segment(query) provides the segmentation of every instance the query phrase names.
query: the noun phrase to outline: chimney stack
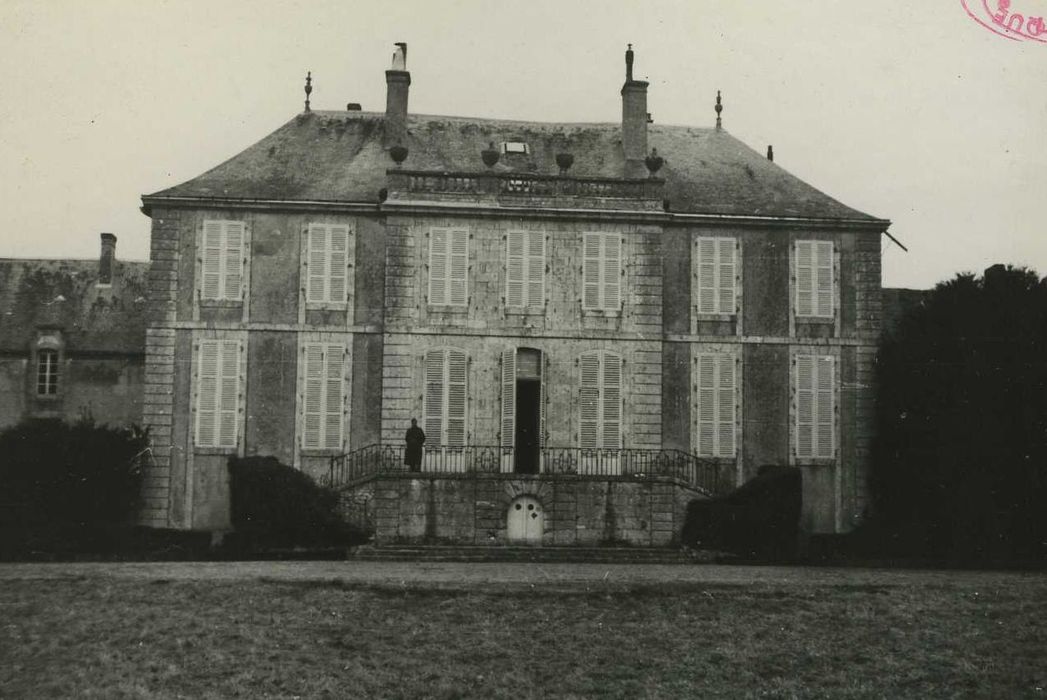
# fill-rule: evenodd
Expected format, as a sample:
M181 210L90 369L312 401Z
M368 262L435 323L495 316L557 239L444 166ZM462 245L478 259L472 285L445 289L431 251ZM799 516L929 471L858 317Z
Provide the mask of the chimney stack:
M647 175L644 161L647 156L647 125L648 121L647 102L647 81L633 80L633 65L634 55L630 43L625 55L626 65L626 80L621 90L622 100L622 139L625 162L625 178L642 178Z
M112 283L113 264L115 260L115 253L117 238L113 233L100 233L101 243L98 277L98 284L108 285Z
M385 121L386 145L391 146L401 144L406 139L408 106L408 93L411 80L410 75L406 68L407 43L397 42L397 50L393 53L391 69L386 71L387 91L387 101Z

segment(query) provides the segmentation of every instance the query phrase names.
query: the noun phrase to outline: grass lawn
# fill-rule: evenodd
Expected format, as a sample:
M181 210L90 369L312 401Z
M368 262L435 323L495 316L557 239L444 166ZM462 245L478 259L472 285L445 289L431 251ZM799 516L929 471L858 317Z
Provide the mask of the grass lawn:
M806 582L689 583L550 585L379 586L331 581L125 579L94 576L63 580L17 579L0 581L0 697L454 697L708 697L712 696L833 697L1047 697L1047 577L1010 575L893 580L887 571L883 584Z

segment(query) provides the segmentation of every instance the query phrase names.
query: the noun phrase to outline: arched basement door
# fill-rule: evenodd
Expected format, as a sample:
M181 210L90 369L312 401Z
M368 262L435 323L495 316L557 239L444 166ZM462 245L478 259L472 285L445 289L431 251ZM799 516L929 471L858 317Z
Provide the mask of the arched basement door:
M520 544L541 545L544 529L544 512L539 501L531 496L520 496L510 504L507 516L507 538L510 543Z

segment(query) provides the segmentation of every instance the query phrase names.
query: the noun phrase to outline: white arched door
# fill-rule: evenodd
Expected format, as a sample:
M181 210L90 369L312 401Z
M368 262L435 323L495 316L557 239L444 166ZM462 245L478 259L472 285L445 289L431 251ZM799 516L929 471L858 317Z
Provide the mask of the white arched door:
M507 515L507 538L511 543L520 544L541 544L544 530L544 512L540 503L537 499L531 496L520 496L511 503Z

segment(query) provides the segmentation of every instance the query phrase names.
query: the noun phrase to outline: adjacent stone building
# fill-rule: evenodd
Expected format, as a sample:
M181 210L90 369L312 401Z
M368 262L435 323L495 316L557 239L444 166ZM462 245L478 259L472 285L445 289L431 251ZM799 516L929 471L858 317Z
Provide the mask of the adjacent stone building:
M153 224L143 416L153 431L156 463L147 476L145 524L220 530L229 526L226 461L230 455L272 455L315 476L339 479L373 516L380 540L523 541L565 544L611 540L655 545L671 541L688 498L744 481L766 464L792 464L804 470L806 527L813 532L846 532L863 513L872 415L872 364L881 324L880 237L890 223L849 208L794 177L720 127L706 128L656 125L648 118L647 83L632 78L632 51L627 52L621 123L562 124L419 115L409 113L405 45L387 73L387 111L304 111L253 146L197 178L142 199ZM404 472L400 450L412 417L428 434L419 473Z

